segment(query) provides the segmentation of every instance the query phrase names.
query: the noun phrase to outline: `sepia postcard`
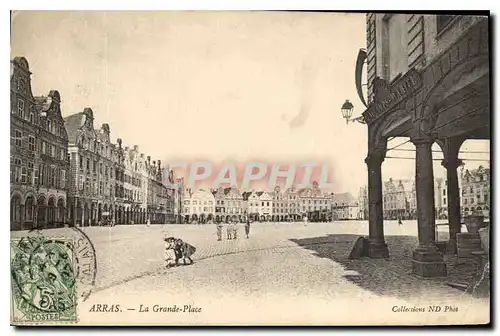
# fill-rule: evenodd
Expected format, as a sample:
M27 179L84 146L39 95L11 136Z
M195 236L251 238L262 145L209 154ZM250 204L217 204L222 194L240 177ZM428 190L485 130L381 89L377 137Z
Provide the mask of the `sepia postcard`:
M11 11L10 107L10 289L11 325L19 326L414 326L490 324L490 229L491 218L490 121L490 19L488 11L469 15L273 11Z

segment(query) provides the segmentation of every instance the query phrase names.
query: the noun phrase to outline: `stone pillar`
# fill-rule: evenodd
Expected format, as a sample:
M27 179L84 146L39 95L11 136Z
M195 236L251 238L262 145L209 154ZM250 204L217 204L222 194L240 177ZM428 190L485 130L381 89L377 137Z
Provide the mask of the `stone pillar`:
M447 169L447 198L449 234L450 238L449 239L448 251L456 255L456 246L457 248L456 238L457 234L461 232L461 218L460 199L458 178L457 169L462 163L457 157L453 158L446 158L442 161L442 165Z
M435 220L434 197L434 183L432 153L431 149L433 140L427 137L423 138L411 139L416 147L416 189L417 205L418 237L419 245L413 252L413 259L412 263L413 273L418 276L427 277L446 276L446 266L435 244Z
M20 230L24 230L25 213L25 206L26 205L22 204L18 207L20 207L20 214L19 212L20 220Z
M369 246L368 255L372 258L385 258L389 256L388 248L384 238L383 215L382 179L382 173L381 166L384 159L384 153L380 152L381 153L373 153L369 154L365 161L368 167L368 188L369 210Z
M77 214L78 216L77 205L78 203L76 197L73 201L73 208L72 206L73 216L72 221L73 227L77 227Z

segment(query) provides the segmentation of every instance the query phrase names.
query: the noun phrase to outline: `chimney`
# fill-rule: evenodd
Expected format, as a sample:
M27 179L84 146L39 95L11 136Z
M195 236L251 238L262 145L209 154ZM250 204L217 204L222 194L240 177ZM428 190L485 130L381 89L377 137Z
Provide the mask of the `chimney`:
M144 153L141 153L140 156L142 158L144 158Z
M151 156L147 156L147 160L149 164L151 160Z
M128 151L129 149L129 147L127 146L125 146L125 151Z
M101 128L104 132L109 134L110 133L110 129L109 124L105 123L103 123Z
M136 145L134 145L134 151L138 151L138 148L140 148Z
M158 166L160 169L161 165L161 160L158 160Z
M122 139L120 138L118 138L117 141L119 145L119 148L123 147L122 146Z

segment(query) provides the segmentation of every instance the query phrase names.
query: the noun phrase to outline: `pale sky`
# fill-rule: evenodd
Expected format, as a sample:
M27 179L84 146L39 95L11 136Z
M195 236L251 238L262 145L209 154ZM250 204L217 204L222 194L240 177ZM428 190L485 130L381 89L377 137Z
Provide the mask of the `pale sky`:
M358 49L365 47L365 14L268 12L18 12L12 17L12 57L23 56L27 58L32 72L32 88L34 95L45 95L53 88L61 93L63 116L81 111L86 107L93 108L96 128L105 122L110 124L113 140L119 137L129 146L137 144L142 152L164 162L183 160L206 159L218 164L226 160L246 161L257 160L270 162L311 161L324 162L330 165L329 180L335 184L335 192L350 192L357 197L360 187L367 182L365 159L367 148L367 130L365 125L345 123L339 108L347 98L355 104L354 117L364 112L363 106L357 97L354 81L354 69ZM414 161L387 159L383 165L384 179L414 177ZM489 150L488 145L475 143L466 145L469 150ZM398 153L390 152L392 156L414 157L414 152ZM444 176L444 171L436 161L435 176ZM467 167L475 167L488 162L469 162ZM388 147L396 145L406 139L395 139ZM475 153L474 158L486 159L487 155ZM410 143L400 148L415 148Z

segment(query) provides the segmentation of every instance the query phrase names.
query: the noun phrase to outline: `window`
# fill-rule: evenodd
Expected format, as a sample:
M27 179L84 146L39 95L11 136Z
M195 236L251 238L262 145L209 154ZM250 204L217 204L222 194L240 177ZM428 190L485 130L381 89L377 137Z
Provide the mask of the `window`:
M24 117L25 104L24 101L19 99L18 102L18 116L23 117Z
M55 145L52 145L51 148L51 157L55 157L54 158L56 157L56 149Z
M19 182L20 180L21 164L21 160L17 158L14 158L12 163L11 166L11 182Z
M446 189L443 189L443 196L446 196Z
M40 185L44 185L45 183L46 172L45 165L43 165L43 164L39 166L40 172L40 178L39 183Z
M453 20L454 16L452 15L438 15L437 18L437 32L438 34Z
M90 160L91 159L87 158L86 167L87 171L90 171Z
M21 183L27 183L27 167L22 167L21 170Z
M39 181L39 171L38 167L35 167L34 172L33 184L36 186L38 185Z
M50 186L52 187L56 186L56 168L52 166L51 168L50 166L50 182L51 180Z
M65 188L66 181L65 170L61 170L61 177L60 184L60 188L63 189Z
M17 82L17 91L19 91L19 92L24 90L24 81L23 79L19 79Z
M33 183L33 179L34 163L32 162L28 162L27 180L28 185Z
M18 130L15 130L15 134L14 138L15 142L15 145L21 147L22 145L22 132Z
M79 175L78 178L78 190L83 191L84 187L84 179L83 175Z
M81 154L79 157L79 164L80 170L83 170L83 157Z

